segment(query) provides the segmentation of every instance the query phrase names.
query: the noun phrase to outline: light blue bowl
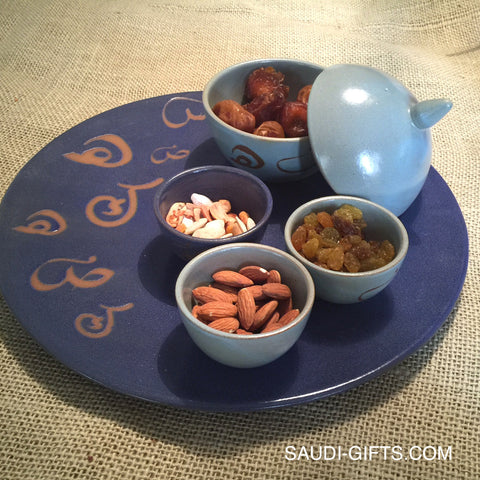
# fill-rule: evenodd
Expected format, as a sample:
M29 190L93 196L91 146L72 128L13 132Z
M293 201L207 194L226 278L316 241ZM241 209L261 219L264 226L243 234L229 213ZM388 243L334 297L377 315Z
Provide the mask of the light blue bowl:
M326 68L310 63L296 60L262 59L234 65L220 72L208 82L203 93L203 102L212 135L224 156L233 164L249 171L264 180L276 182L298 180L319 171L337 194L366 198L383 206L399 216L411 205L423 187L431 164L432 146L430 129L452 108L452 102L446 99L437 99L418 101L408 89L393 77L372 67L360 65L334 65ZM254 69L270 65L284 73L293 97L303 85L313 84L308 103L308 137L282 139L259 137L236 129L221 121L211 109L219 100L232 99L241 104L247 77Z
M305 327L311 312L315 296L313 281L305 267L297 260L284 251L265 245L246 243L237 243L213 248L198 255L185 266L178 277L175 290L177 305L184 325L193 341L203 352L216 361L229 366L243 368L257 367L270 363L286 353L297 341ZM195 318L191 313L192 305L192 289L210 283L212 274L223 269L238 269L246 265L258 265L268 269L276 269L281 273L283 282L291 288L294 308L298 308L301 312L291 323L275 331L251 335L237 335L214 330Z
M412 93L397 80L385 73L370 67L359 65L335 65L325 69L314 84L310 94L308 113L308 125L310 142L321 172L334 191L341 195L351 195L368 199L383 206L399 216L411 205L424 185L430 166L432 154L432 146L430 128L450 110L452 102L443 98L418 102Z
M214 139L225 158L233 165L248 171L265 181L272 182L283 182L296 180L307 177L318 171L318 167L312 154L309 137L293 138L270 138L258 136L235 129L218 118L211 109L218 101L230 99L242 104L246 81L250 73L257 68L271 66L285 74L285 83L290 86L290 100L294 100L301 87L313 83L322 71L322 67L312 63L295 60L283 59L259 59L231 66L220 72L209 81L203 92L203 104L206 112L206 116Z
M391 282L398 272L407 254L409 242L407 231L401 221L391 212L383 207L368 200L349 196L330 196L312 200L296 209L287 220L284 231L287 248L291 255L303 264L311 274L315 285L316 297L335 303L344 304L356 303L369 299L383 290ZM344 204L350 204L360 209L367 225L364 231L368 240L388 240L394 245L396 252L395 258L389 263L381 268L365 272L353 273L333 271L316 265L297 252L292 243L291 237L296 228L303 223L303 218L310 213L324 211L331 213Z

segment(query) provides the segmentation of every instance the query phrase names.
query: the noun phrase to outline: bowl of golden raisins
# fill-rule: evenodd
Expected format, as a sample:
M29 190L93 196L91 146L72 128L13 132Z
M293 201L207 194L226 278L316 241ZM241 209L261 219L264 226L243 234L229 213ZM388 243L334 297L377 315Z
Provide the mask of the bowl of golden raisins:
M317 297L331 302L344 304L355 303L369 299L387 287L399 271L407 253L409 244L408 234L402 222L391 212L385 208L368 200L356 197L339 195L314 199L298 207L287 220L284 231L287 248L291 255L303 263L313 278Z
M213 138L224 156L232 165L248 171L265 181L278 182L292 181L307 177L317 172L319 168L313 156L308 135L307 116L307 109L310 90L315 80L324 69L318 65L304 61L285 59L260 59L246 62L228 67L217 74L208 82L204 90L202 99Z

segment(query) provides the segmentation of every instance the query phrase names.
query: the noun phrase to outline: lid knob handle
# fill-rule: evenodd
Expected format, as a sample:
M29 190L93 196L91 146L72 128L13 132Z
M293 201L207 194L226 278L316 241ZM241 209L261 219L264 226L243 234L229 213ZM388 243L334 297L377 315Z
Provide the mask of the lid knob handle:
M445 99L435 99L433 100L428 100L420 102L411 107L410 114L414 125L420 129L426 129L431 127L446 115L452 107L452 101Z

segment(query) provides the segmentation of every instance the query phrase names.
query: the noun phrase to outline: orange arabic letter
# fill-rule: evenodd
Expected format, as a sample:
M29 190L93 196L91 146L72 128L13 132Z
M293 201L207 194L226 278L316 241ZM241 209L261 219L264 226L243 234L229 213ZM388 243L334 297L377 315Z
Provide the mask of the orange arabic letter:
M119 312L131 309L135 305L132 303L128 303L118 307L110 307L103 305L99 305L106 310L107 315L106 322L104 316L99 316L89 313L80 314L75 320L75 327L79 333L89 338L101 338L109 335L114 325L114 312Z
M34 213L27 217L27 221L37 217L45 217L50 218L53 222L47 219L42 219L34 220L26 225L22 225L12 228L15 230L23 233L32 234L37 234L47 236L52 236L57 235L66 230L67 226L66 222L62 216L53 210L47 209L43 209Z
M186 120L178 123L169 120L167 114L167 107L173 103L179 101L199 103L202 104L202 101L186 97L174 97L167 101L162 110L162 118L166 126L170 128L180 128L184 126L191 121L201 121L205 119L205 114L194 115L188 107L185 108Z
M159 147L154 150L151 155L150 159L152 163L157 164L161 164L165 163L168 159L176 160L180 160L186 158L190 154L190 150L182 149L178 150L172 154L169 150L177 148L176 144L171 146L169 147ZM156 158L156 153L162 150L167 150L165 156L162 158Z
M80 278L75 275L72 265L67 268L63 277L60 281L52 283L46 283L39 279L41 271L49 265L65 262L69 264L91 264L97 261L97 257L92 256L87 260L82 260L66 258L57 258L49 260L38 267L33 273L30 278L30 283L33 289L44 292L54 290L68 283L75 287L84 288L94 288L104 284L111 279L115 272L106 268L96 268L91 270L87 274ZM97 277L94 279L88 280L89 276Z
M104 147L95 147L88 149L81 153L72 152L64 154L63 156L68 159L82 164L93 165L105 168L115 168L126 164L130 162L133 156L132 152L128 144L119 136L112 134L106 134L95 137L84 142L84 145L88 145L95 141L103 141L111 144L118 148L121 154L120 159L115 162L109 162L113 156L112 152L108 149Z
M136 191L140 190L144 190L153 188L159 185L163 182L164 178L157 178L156 180L142 185L131 185L119 183L118 186L127 189L128 202L128 206L125 212L121 206L125 201L125 199L118 199L112 196L106 195L102 195L95 197L89 201L85 209L85 213L89 221L98 226L109 228L116 227L127 223L136 214L138 202ZM108 202L107 207L109 209L102 212L104 215L120 217L110 220L104 220L98 217L96 210L97 205L102 202Z

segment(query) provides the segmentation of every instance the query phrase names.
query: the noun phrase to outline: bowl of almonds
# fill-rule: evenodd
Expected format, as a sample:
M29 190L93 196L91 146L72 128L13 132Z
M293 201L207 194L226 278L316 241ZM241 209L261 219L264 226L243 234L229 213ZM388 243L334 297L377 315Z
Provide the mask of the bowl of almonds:
M260 179L235 167L210 165L188 169L176 175L160 186L154 196L154 209L162 234L168 241L173 252L183 259L188 260L207 249L224 244L260 241L265 231L273 206L273 202L270 190Z
M232 165L239 167L268 182L288 182L307 177L319 171L311 150L308 134L307 121L307 108L310 89L315 80L322 71L322 67L309 62L287 59L263 59L249 61L228 67L217 74L207 83L203 92L203 103L212 135L220 150Z
M176 300L183 323L193 341L206 355L225 365L241 368L258 367L272 362L287 352L297 341L306 325L314 303L314 284L307 270L300 262L284 251L263 244L239 243L238 244L219 246L202 253L187 263L178 277L175 290Z
M300 206L291 214L286 223L284 233L288 251L308 269L315 283L316 296L327 301L343 304L356 303L367 300L385 289L398 273L407 254L409 243L408 233L400 220L390 211L380 205L362 198L338 195L314 199Z

